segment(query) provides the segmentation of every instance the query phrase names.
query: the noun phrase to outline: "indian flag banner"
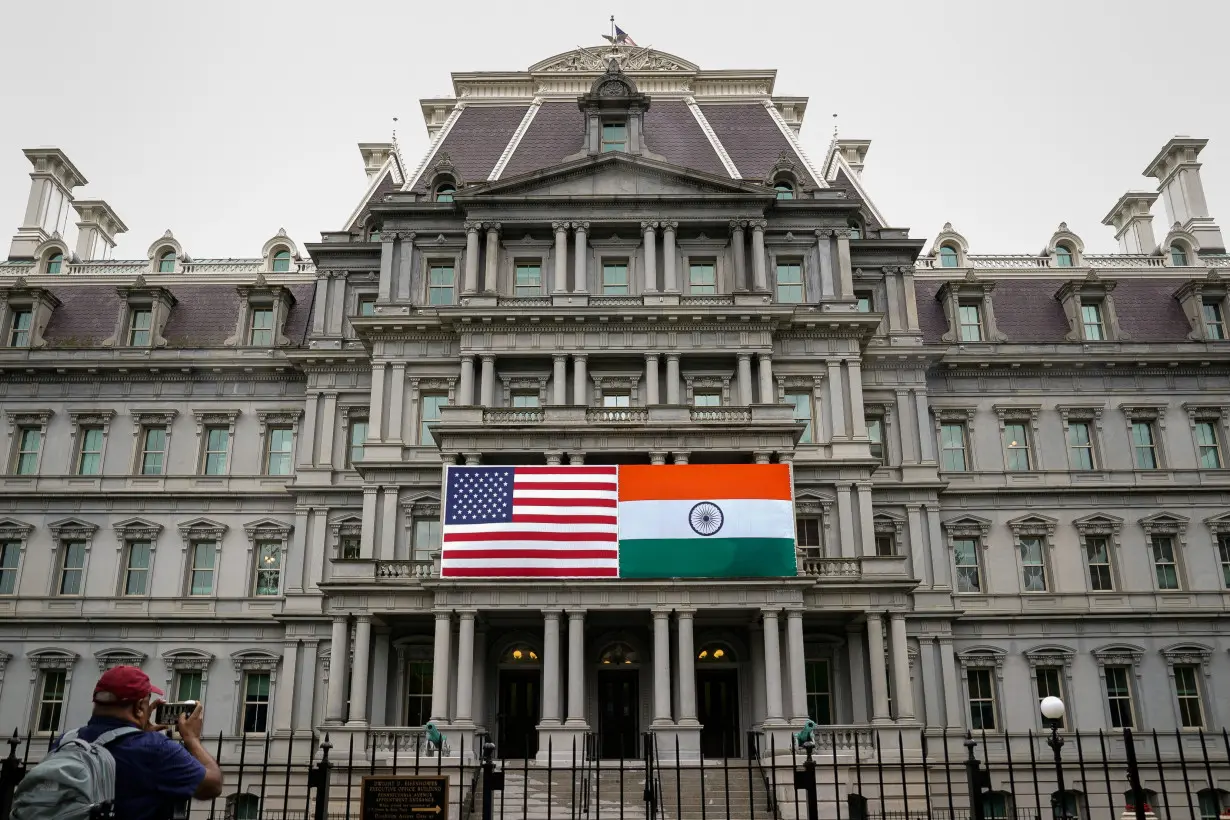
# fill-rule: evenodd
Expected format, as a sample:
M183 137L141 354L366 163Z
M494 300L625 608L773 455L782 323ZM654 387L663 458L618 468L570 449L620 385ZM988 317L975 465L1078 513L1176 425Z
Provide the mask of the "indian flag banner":
M776 465L622 465L618 473L618 508L619 578L677 578L781 577L796 575L794 521L789 466Z

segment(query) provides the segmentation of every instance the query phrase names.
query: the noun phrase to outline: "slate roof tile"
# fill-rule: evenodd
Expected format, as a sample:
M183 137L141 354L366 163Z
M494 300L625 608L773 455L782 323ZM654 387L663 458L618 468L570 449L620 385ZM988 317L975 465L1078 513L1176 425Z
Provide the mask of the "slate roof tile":
M457 170L464 185L484 182L499 159L528 109L528 105L508 106L470 106L464 109L413 189L417 192L425 192L431 181L429 177L432 166L446 154Z
M728 172L686 104L681 101L655 101L645 115L645 140L649 151L664 156L668 163L728 178Z
M585 118L575 102L549 102L542 105L504 170L501 178L506 179L561 163L567 156L578 153L584 148ZM454 132L463 124L460 120L454 128Z
M724 105L718 104L702 105L701 109L738 169L744 180L755 182L764 180L783 152L795 157L800 167L804 166L791 145L761 103ZM803 171L807 179L812 179Z

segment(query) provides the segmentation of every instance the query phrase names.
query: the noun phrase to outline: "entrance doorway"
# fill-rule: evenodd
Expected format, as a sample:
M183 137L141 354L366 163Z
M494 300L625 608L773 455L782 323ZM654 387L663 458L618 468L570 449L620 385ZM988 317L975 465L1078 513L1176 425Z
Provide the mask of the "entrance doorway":
M635 758L641 753L638 745L639 731L639 671L626 669L614 670L601 669L598 673L599 739L601 757L605 759L626 759Z
M702 668L697 671L698 719L702 726L700 739L702 755L706 757L738 757L740 742L738 677L736 668Z
M538 748L537 725L540 719L541 701L541 670L515 670L501 669L499 673L497 754L507 759L528 759L536 755Z

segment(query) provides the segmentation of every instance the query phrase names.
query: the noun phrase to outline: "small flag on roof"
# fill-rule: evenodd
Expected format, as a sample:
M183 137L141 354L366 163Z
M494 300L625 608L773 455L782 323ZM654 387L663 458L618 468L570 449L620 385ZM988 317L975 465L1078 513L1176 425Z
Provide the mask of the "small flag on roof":
M604 39L614 45L619 45L638 46L628 34L616 25L613 16L611 17L612 33L608 35L603 35Z

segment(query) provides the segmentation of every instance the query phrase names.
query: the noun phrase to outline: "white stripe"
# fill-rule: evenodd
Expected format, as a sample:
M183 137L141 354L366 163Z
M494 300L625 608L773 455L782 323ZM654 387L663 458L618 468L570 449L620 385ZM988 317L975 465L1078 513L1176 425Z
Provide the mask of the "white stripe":
M548 515L597 515L616 516L617 507L588 507L566 506L546 506L528 505L524 503L518 503L515 507L515 514Z
M510 139L501 156L489 174L488 181L495 181L499 179L504 169L516 150L542 104L541 98L535 97L519 125Z
M449 542L445 544L442 552L445 557L463 557L471 551L505 549L509 550L532 549L566 551L579 549L592 550L601 550L610 553L613 558L618 552L617 542L553 541L523 540L525 541Z
M693 97L687 96L684 100L705 135L732 179L742 180L741 174L722 143Z
M454 568L458 569L469 568L510 568L525 567L559 569L595 567L617 568L619 562L615 559L558 559L544 558L540 559L518 558L486 559L441 559L442 568Z
M400 189L404 191L412 191L427 167L436 154L440 146L448 135L466 107L466 103L458 102L430 145L429 149L420 162L413 175L407 178L407 183Z
M618 494L616 490L597 490L589 489L567 490L549 490L518 486L514 488L514 497L550 498L571 499L593 499L616 500Z
M515 475L515 483L554 483L564 481L571 483L588 484L614 484L617 479L615 474L604 475L586 474L561 474L519 473Z
M690 523L690 513L700 500L653 500L649 501L626 501L619 504L619 539L699 539L704 537L694 530ZM755 499L725 499L713 503L722 511L722 527L711 536L725 538L794 538L794 525L791 501Z
M585 533L612 533L616 531L616 525L603 523L580 524L570 523L536 523L512 522L499 524L491 523L459 524L449 524L444 527L444 534L459 533L489 533L494 531L511 532L562 532Z
M797 135L785 121L782 115L771 99L764 99L762 102L772 120L789 143L809 174L820 188L830 188L829 184L823 175L819 174L798 139Z

